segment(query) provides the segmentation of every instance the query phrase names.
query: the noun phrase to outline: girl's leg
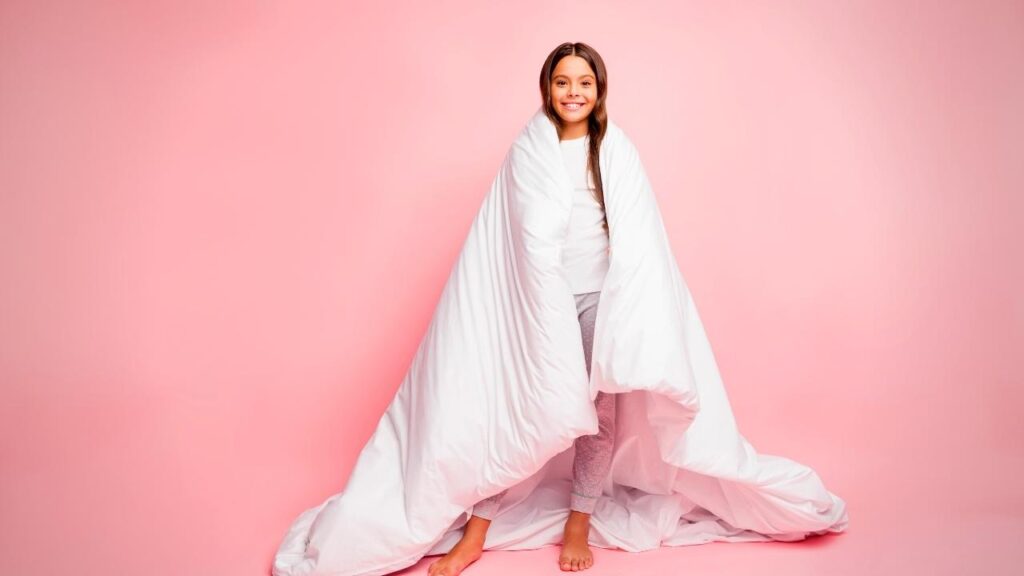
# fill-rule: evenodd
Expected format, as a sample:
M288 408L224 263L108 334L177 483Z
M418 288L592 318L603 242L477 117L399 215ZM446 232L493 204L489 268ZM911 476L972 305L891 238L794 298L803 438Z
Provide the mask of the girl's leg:
M570 499L570 512L565 524L559 564L562 571L574 571L587 569L593 565L593 555L589 547L589 535L590 517L602 492L603 481L609 471L614 440L615 395L599 392L595 400L599 424L598 434L578 437L574 444L576 449L573 464L573 481ZM592 344L599 292L576 295L587 370L589 376L590 371Z
M609 471L614 443L615 421L615 394L598 392L595 403L599 424L599 430L597 434L578 437L574 442L575 450L573 465L573 482L569 509L589 514L593 513L602 491L602 485ZM588 376L590 372L594 327L600 291L576 296Z
M570 510L592 514L601 495L603 483L609 471L614 443L614 420L616 395L602 392L598 392L595 402L599 423L599 430L597 434L578 437L575 441L575 454L573 464L573 481L570 499Z

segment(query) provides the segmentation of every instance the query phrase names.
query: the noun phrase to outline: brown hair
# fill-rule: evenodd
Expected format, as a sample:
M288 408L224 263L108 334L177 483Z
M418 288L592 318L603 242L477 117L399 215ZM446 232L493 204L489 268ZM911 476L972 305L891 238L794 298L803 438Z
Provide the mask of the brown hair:
M600 147L607 128L607 113L605 107L607 92L607 74L603 60L596 50L582 42L571 43L567 42L556 47L547 57L543 65L539 79L542 102L546 114L555 125L560 139L562 132L562 121L551 103L551 84L552 74L558 62L566 56L573 55L583 58L595 72L596 80L597 98L593 109L588 118L589 149L587 166L595 185L595 196L604 211L605 205L599 158ZM608 231L607 215L602 224L607 235Z

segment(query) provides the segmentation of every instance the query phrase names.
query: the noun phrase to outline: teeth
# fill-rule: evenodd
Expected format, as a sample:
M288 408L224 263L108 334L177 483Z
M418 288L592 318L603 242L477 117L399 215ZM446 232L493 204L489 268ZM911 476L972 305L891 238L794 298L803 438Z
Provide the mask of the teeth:
M568 104L563 105L568 109L576 111L580 109L582 105L577 103L572 103Z

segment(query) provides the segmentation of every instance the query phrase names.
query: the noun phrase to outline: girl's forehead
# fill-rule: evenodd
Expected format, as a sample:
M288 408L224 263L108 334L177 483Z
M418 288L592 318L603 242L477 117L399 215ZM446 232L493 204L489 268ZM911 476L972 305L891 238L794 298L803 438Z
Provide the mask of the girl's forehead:
M558 62L555 68L553 76L574 76L578 77L593 76L593 71L587 62L583 59L577 56L567 56Z

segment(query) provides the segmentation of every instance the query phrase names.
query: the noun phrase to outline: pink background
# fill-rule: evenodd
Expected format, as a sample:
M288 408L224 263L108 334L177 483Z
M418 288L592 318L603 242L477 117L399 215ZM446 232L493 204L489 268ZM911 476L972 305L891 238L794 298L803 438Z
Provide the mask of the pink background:
M285 529L299 513L341 489L353 462L405 373L472 219L511 141L538 105L537 75L545 55L561 41L585 41L602 52L610 73L608 112L637 144L658 198L678 260L701 312L743 434L761 451L808 463L849 505L851 528L843 535L792 544L713 544L636 554L599 550L591 574L728 573L796 574L1009 573L1024 559L1022 320L1022 192L1024 188L1024 7L1018 2L598 2L436 3L192 2L3 2L0 6L0 312L0 555L5 574L265 575ZM535 551L487 553L467 574L556 573L557 547ZM429 557L407 573L425 573Z

